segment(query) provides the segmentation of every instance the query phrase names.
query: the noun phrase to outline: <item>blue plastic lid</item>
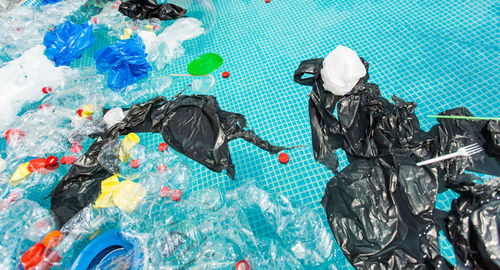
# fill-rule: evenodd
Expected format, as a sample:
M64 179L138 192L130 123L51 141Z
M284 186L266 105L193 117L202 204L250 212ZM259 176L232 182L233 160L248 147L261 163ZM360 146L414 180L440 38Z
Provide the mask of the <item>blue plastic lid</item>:
M102 234L92 241L79 255L73 264L71 269L78 270L90 270L107 268L103 266L112 267L119 267L120 269L143 270L143 252L138 239L133 237L125 238L121 232L117 230L111 230Z

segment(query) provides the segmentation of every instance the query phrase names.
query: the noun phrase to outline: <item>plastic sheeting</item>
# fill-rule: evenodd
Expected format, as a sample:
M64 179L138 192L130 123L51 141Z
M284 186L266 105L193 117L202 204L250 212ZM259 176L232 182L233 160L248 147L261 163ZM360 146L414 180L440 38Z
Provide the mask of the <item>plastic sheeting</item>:
M109 70L107 78L108 86L114 91L123 91L126 87L143 78L146 77L152 68L146 60L145 46L142 40L139 36L134 36L133 38L118 41L113 45L108 46L96 52L94 57L96 62L96 66L99 72L103 73Z
M174 20L181 17L185 14L187 10L175 5L171 4L158 4L156 0L132 0L130 1L126 1L121 3L119 7L119 11L123 14L135 20L137 19L140 20L156 18L162 20Z
M440 155L451 153L466 145L477 143L487 149L493 149L481 132L486 133L494 141L496 129L487 126L492 122L443 119L428 132L423 131L415 114L416 104L393 97L394 104L381 96L378 86L367 82L369 75L361 79L347 95L341 97L325 91L320 73L323 59L311 59L301 63L293 78L299 83L313 86L309 102L309 107L314 153L317 160L336 172L335 177L329 181L322 201L330 226L345 255L357 269L365 269L377 266L384 269L403 268L447 268L452 266L440 255L437 234L439 227L434 218L434 206L438 192L446 187L454 188L464 180L461 176L466 170L495 175L500 175L500 157L487 151L468 157L462 157L418 168L415 163ZM338 163L335 150L340 148L344 149L350 163L343 171L337 172ZM472 115L464 108L458 108L441 113L447 115ZM498 241L492 240L487 243L498 246ZM361 59L367 69L368 63ZM304 79L305 74L314 75Z
M220 109L215 97L198 95L196 96L180 96L169 102L165 97L157 97L147 102L133 105L127 112L125 118L119 123L109 129L103 134L90 146L88 150L74 165L53 191L51 195L51 209L61 225L67 221L79 211L95 200L100 193L100 185L101 181L111 176L112 172L119 171L119 168L108 169L99 162L99 157L102 149L116 141L120 135L124 135L133 132L137 133L146 132L161 133L166 143L176 150L212 170L218 172L225 170L230 177L234 179L235 171L229 151L228 142L234 139L241 138L273 154L287 148L272 145L259 137L252 130L245 130L246 121L243 115L224 111Z
M44 38L44 45L47 47L45 52L48 58L54 61L56 66L66 65L67 66L74 60L80 58L84 50L90 47L95 42L95 38L92 34L92 23L85 23L81 25L76 24L70 21L66 21L66 22L56 27L51 31L47 32Z

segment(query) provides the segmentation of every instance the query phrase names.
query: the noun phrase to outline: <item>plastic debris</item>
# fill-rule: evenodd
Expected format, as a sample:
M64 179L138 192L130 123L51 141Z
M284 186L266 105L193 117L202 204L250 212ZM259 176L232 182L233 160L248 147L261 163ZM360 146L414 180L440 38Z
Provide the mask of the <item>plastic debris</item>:
M315 158L335 172L335 177L328 182L322 202L331 228L345 255L355 268L370 268L375 267L392 268L396 265L400 268L451 268L451 264L442 257L439 250L438 235L439 226L433 214L436 196L444 186L454 189L460 183L473 183L461 177L466 170L495 175L500 175L500 158L487 151L465 158L459 158L422 167L415 166L417 162L455 151L463 146L477 143L487 149L492 149L481 132L489 122L448 119L443 119L428 132L423 131L414 112L417 104L393 97L394 104L382 97L376 84L368 83L368 74L359 80L354 87L343 96L335 95L323 88L324 74L321 70L324 63L323 59L313 59L302 62L293 78L300 84L313 86L309 102L309 109ZM345 151L350 164L339 173L335 150L341 148ZM472 115L465 108L458 108L441 113L445 115ZM369 63L360 58L367 70ZM312 77L302 78L309 73ZM337 118L333 113L336 106Z
M235 170L231 160L228 145L229 141L238 138L242 138L271 153L276 153L287 148L272 145L260 138L253 131L245 130L246 122L243 115L224 111L220 109L214 97L197 95L198 96L180 96L170 102L163 97L157 97L147 102L133 105L128 111L124 119L100 136L89 148L86 154L77 161L51 194L51 208L62 225L79 211L95 200L100 192L100 182L109 177L115 172L123 174L120 163L112 160L118 160L118 147L108 155L100 152L108 146L114 149L114 144L120 135L131 132L148 132L161 133L166 143L174 149L200 163L213 171L220 172L225 169L230 177L234 178ZM98 157L106 158L112 162L104 168L98 161Z
M184 16L187 10L175 5L171 4L158 4L156 0L131 0L122 2L119 7L119 11L126 16L131 18L135 20L140 20L156 18L162 20L174 20L180 17Z
M193 39L203 34L205 30L202 27L202 22L194 18L181 18L168 27L153 40L152 38L152 34L147 34L145 44L150 43L149 49L147 44L145 49L148 53L148 60L155 65L156 69L162 70L166 65L171 63L175 58L179 57L184 53L185 49L181 46L183 41ZM145 34L138 33L142 36L145 36Z
M224 71L222 74L222 77L225 78L229 78L230 74L228 71Z
M42 5L52 4L57 3L65 0L42 0Z
M205 75L209 74L214 71L219 67L222 65L223 61L222 57L217 54L213 53L209 53L203 55L189 63L187 67L187 70L190 74L199 76L200 75Z
M350 92L360 79L364 77L367 73L365 67L355 51L343 46L338 46L324 59L321 71L321 77L323 81L323 85L324 89L338 96L342 96Z
M125 115L122 109L120 108L113 108L109 110L104 114L103 119L108 129L115 125L121 122L125 117Z
M122 92L129 85L147 76L151 69L151 67L146 60L145 46L140 37L136 36L129 39L118 41L113 45L104 48L95 53L95 60L98 71L102 73L108 71L107 81L110 88L114 91Z
M42 88L47 86L56 87L61 85L66 77L71 75L73 71L68 67L55 67L53 62L48 59L43 53L46 47L39 45L27 51L20 57L8 63L0 69L0 79L3 83L0 87L0 130L7 130L17 119L17 114L20 112L23 105L29 102L34 102L40 100L44 95Z
M130 212L134 210L138 204L146 194L146 190L139 184L131 181L130 180L120 181L116 175L115 175L101 182L101 193L96 200L94 207L99 208L116 206L124 211Z

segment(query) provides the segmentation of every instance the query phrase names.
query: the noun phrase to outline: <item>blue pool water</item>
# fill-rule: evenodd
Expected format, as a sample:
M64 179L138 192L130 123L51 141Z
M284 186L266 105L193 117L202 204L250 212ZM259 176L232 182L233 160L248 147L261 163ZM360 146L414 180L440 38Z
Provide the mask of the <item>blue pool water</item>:
M230 144L233 161L236 166L236 182L223 174L215 173L194 162L189 163L193 169L194 180L192 191L214 186L227 189L237 186L241 181L252 181L265 190L282 194L321 213L320 201L327 182L333 174L313 159L307 104L310 88L293 83L293 73L301 61L325 56L338 45L350 47L370 63L370 82L378 83L385 98L395 95L419 104L416 112L425 131L438 122L425 116L460 106L467 107L476 116L500 116L500 104L498 83L500 42L498 21L500 6L496 1L434 1L386 0L378 1L328 0L294 1L272 0L270 4L260 0L217 0L210 6L202 9L196 5L188 13L204 22L209 31L201 37L184 43L186 54L165 70L163 74L186 73L186 65L201 54L215 52L224 57L224 63L216 73L217 81L210 94L215 95L223 109L244 114L247 118L249 127L274 144L290 146L303 145L308 146L289 151L290 163L282 166L276 156L272 156L247 143L235 141ZM107 40L98 40L92 50L87 51L82 59L75 61L74 66L86 66L92 63L93 51L107 44ZM448 192L439 195L438 208L447 209L455 194ZM349 268L349 264L337 246L335 260L337 268ZM147 135L145 142L153 148L163 139L158 135ZM443 255L454 261L452 248L442 240ZM230 78L222 79L219 74L223 71L230 71ZM173 88L163 94L170 96L180 90ZM341 156L341 168L347 164L345 157ZM259 232L266 234L265 228Z

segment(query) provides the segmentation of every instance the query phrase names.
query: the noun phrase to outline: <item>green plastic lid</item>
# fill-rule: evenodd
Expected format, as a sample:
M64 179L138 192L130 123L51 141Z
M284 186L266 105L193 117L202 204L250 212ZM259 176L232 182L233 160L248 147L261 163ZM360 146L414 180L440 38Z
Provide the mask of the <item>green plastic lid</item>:
M194 60L188 64L187 69L189 74L198 76L201 75L206 75L212 72L222 65L223 61L222 57L220 55L213 53L207 53Z

